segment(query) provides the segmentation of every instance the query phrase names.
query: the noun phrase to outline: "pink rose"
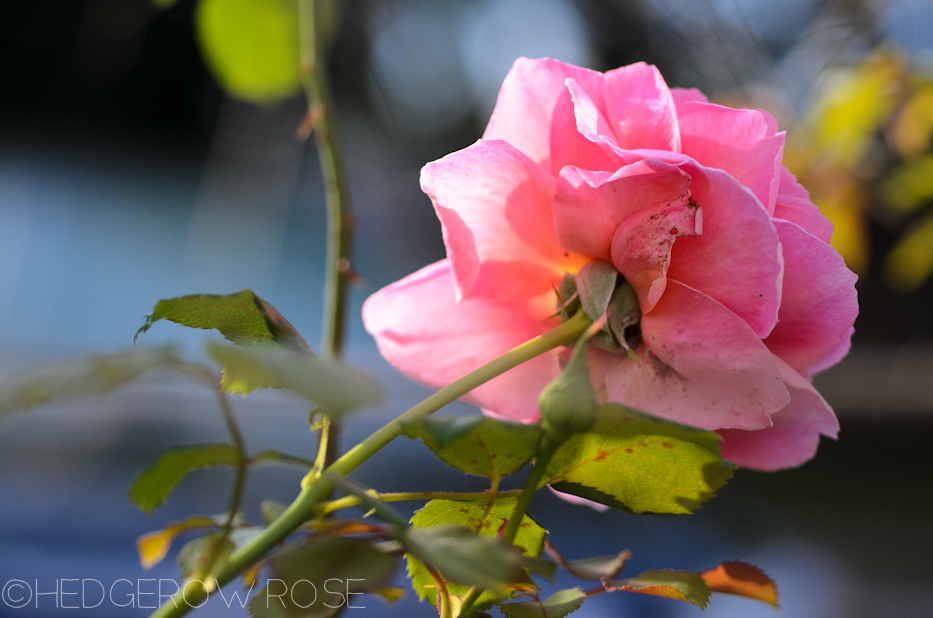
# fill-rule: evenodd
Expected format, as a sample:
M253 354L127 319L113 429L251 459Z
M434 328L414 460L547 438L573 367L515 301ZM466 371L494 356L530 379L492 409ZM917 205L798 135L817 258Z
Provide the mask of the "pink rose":
M782 164L784 137L768 112L711 105L698 90L669 89L656 68L639 62L604 74L554 61L519 59L506 78L483 140L423 167L421 182L441 221L448 257L377 292L363 306L363 321L387 360L414 379L438 388L557 324L553 286L594 259L611 263L634 288L642 312L636 364L624 353L590 350L593 383L602 397L676 422L720 431L724 457L739 465L768 471L799 465L815 454L820 434L835 438L839 426L833 412L811 384L809 376L838 362L848 351L858 309L854 275L828 243L833 228ZM490 414L529 422L538 418L537 395L560 371L558 350L521 365L471 392L467 397Z

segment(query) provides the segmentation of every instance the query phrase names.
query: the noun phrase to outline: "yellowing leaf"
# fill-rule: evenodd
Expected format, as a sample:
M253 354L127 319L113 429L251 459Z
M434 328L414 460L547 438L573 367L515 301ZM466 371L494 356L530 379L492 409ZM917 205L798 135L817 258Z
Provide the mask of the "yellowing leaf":
M760 569L740 561L730 561L722 564L715 568L703 573L702 577L711 591L736 595L762 601L776 607L778 606L778 593L776 583Z
M933 272L933 216L928 216L920 225L901 238L886 258L884 264L884 272L888 283L895 290L902 293L913 292L923 284Z
M865 199L860 195L860 189L853 186L851 190L834 199L814 194L814 202L834 227L831 244L842 256L850 269L858 273L863 273L867 271L869 256L869 242L863 208Z
M204 55L216 78L229 93L239 98L256 103L273 102L292 95L300 89L298 15L297 0L201 0L196 16L197 35Z
M184 532L193 529L217 526L217 522L212 518L203 516L196 516L169 525L164 529L142 535L137 540L136 544L142 568L148 570L163 560L167 554L175 537Z
M610 591L623 591L665 597L688 602L703 608L707 607L710 596L710 591L703 578L699 574L685 571L663 570L645 572L638 576L617 582L609 582L606 588Z
M428 503L411 518L411 525L417 529L454 524L467 527L483 536L494 538L514 509L516 498L510 497L497 500L491 505L487 502L473 502L442 500L434 500ZM541 555L546 530L526 513L515 539L515 544L523 550L526 556L536 557ZM408 555L408 570L412 586L422 602L426 597L434 602L436 598L436 584L422 561ZM486 607L504 598L487 589L479 598L475 604L480 608ZM467 591L468 587L450 583L448 587L450 595L462 597Z
M909 159L928 151L930 146L930 138L933 133L933 85L928 85L917 90L907 101L897 118L890 132L890 139L903 158Z
M542 432L538 426L492 418L480 415L460 417L440 415L402 423L402 433L411 438L420 437L435 454L449 465L461 471L487 477L496 482L504 476L515 473L537 454Z
M839 165L849 167L862 158L874 134L881 126L897 102L901 65L895 56L888 54L879 54L853 69L841 71L832 77L814 107L808 120L814 142L817 148Z
M732 475L733 466L722 460L719 453L719 436L712 432L697 430L630 410L618 404L604 404L599 406L597 422L589 432L573 435L557 449L548 466L545 478L555 489L620 509L638 513L642 512L684 514L697 510L705 502L713 497Z
M882 188L886 203L898 210L908 213L913 211L924 202L933 198L933 154L929 154L904 164L893 170L887 178L883 181Z

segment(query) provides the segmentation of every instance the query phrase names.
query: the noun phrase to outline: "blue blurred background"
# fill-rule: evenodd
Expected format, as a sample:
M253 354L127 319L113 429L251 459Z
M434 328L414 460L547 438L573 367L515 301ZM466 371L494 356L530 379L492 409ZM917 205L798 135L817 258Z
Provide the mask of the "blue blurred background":
M145 312L160 298L200 292L229 293L248 287L275 305L313 344L320 334L324 225L322 188L315 148L294 138L306 107L300 96L273 105L255 106L225 96L205 66L195 40L192 0L161 10L146 0L16 0L0 3L0 376L44 363L129 346ZM353 291L348 358L386 385L387 405L351 420L342 439L347 446L427 394L385 365L358 318L363 299L378 288L444 256L439 224L417 182L420 166L479 138L500 84L516 56L548 56L602 70L641 60L656 63L671 85L700 87L717 101L770 107L786 126L804 129L827 88L882 49L897 55L904 72L923 86L933 66L933 4L924 1L816 0L572 0L345 1L331 63L350 189L358 223L354 265L366 283ZM927 617L933 604L933 465L933 286L922 277L909 291L890 284L885 258L918 223L910 216L892 217L876 187L907 156L893 155L877 164L888 126L881 121L869 131L860 164L844 171L861 205L834 218L847 260L860 271L861 314L851 357L816 380L842 421L840 442L824 441L818 458L800 469L772 475L741 471L718 498L690 517L601 514L540 494L531 509L570 558L632 549L632 572L649 568L705 569L737 557L759 565L777 580L788 618ZM51 591L57 579L131 580L149 592L156 584L137 580L177 576L173 556L148 573L140 568L133 541L140 535L193 513L218 513L225 509L233 473L214 469L190 475L162 508L145 517L125 496L133 476L168 446L226 439L213 395L172 376L153 375L100 400L54 405L0 420L0 583L19 578ZM400 439L358 471L359 480L382 490L483 489L482 483L447 469L419 445ZM264 392L234 401L251 451L272 447L307 456L315 450L304 407L281 394ZM593 598L576 616L699 617L699 609L672 601L619 593ZM291 468L267 467L250 474L246 514L256 520L260 499L291 501L301 474ZM177 341L196 359L211 335L160 322L144 338L146 343ZM717 618L775 616L775 610L751 601L717 596L705 614ZM434 609L410 595L392 608L367 596L358 615L431 616ZM56 616L54 600L48 595L30 609L0 605L0 616ZM79 611L96 616L146 615L151 610L104 605ZM215 597L200 616L246 615ZM815 195L827 176L813 172Z

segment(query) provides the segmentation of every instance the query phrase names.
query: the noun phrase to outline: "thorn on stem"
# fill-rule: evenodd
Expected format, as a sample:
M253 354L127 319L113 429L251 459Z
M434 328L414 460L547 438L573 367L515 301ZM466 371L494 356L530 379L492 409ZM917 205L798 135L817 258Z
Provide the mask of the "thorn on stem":
M319 104L315 104L308 109L296 131L296 137L302 141L306 141L314 131L323 114L323 108Z
M340 275L347 278L350 283L359 289L364 288L366 283L362 276L353 268L350 262L347 258L343 257L337 261L337 269Z

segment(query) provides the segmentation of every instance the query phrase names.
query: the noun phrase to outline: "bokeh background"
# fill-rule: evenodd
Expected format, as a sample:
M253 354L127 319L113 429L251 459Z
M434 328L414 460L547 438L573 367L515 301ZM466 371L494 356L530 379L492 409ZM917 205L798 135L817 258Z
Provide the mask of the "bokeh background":
M837 226L833 241L859 276L861 310L851 355L816 381L843 423L839 442L823 441L817 459L799 469L772 475L741 471L719 497L693 516L673 517L600 514L540 494L531 509L570 558L633 549L632 568L705 568L739 557L765 568L779 583L787 618L927 617L933 604L933 284L927 279L933 266L933 4L923 0L462 0L342 0L330 66L357 229L354 265L365 283L353 291L348 358L385 384L387 404L351 420L343 440L351 444L427 392L403 379L382 361L358 316L366 295L444 255L439 226L417 182L420 166L479 138L500 84L516 56L547 56L602 70L641 60L657 64L671 85L701 87L715 102L769 108L789 132L786 161ZM0 376L48 362L126 347L156 299L198 292L230 293L248 287L270 301L313 343L319 336L324 240L322 187L315 149L294 136L306 108L300 93L260 105L225 95L199 49L194 0L11 0L0 3ZM233 473L221 469L191 474L162 508L147 517L125 498L130 481L165 447L226 439L212 394L173 376L154 375L99 400L54 405L0 420L0 581L38 579L43 592L55 588L54 579L174 578L173 556L148 573L140 569L134 538L192 513L216 513L224 510ZM401 438L358 472L360 480L383 490L482 489L482 485L446 468L421 446ZM251 451L272 446L307 456L316 446L301 405L277 393L257 393L234 402ZM674 601L620 593L593 598L577 616L699 617L700 610ZM261 498L292 499L301 472L271 466L250 474L247 515L255 519ZM199 358L209 334L160 323L144 336L147 343L177 341L191 358ZM432 616L433 609L410 595L392 608L368 596L356 616ZM747 600L718 596L704 615L716 618L775 616L774 610ZM12 609L0 602L0 616L55 616L54 600L43 596L37 608ZM78 612L96 616L145 615L152 610L104 605ZM215 597L200 616L245 616Z

